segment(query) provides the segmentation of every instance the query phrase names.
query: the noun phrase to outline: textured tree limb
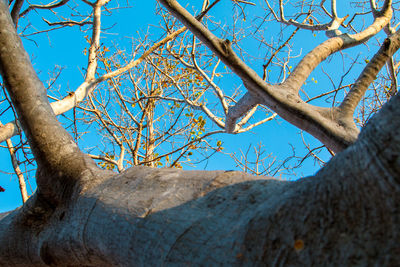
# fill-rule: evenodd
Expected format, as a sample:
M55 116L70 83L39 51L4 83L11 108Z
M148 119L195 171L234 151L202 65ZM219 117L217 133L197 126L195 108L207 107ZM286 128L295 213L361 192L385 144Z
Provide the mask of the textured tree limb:
M364 69L342 102L339 107L340 112L346 117L352 116L358 104L361 100L367 90L369 86L375 79L377 75L381 69L390 59L393 55L400 47L400 31L397 31L396 33L386 39L379 50L370 61Z
M30 144L38 166L37 181L39 187L42 195L50 202L56 203L62 200L64 194L68 194L68 190L65 186L75 186L76 180L87 167L95 164L85 156L79 149L71 137L58 121L55 116L48 116L54 112L48 102L45 88L37 76L28 56L23 47L21 40L17 34L6 5L4 1L0 1L0 72L10 96L14 107L18 114L19 119ZM70 168L71 164L76 164L76 168ZM57 170L54 174L52 170Z
M318 139L334 152L340 151L355 141L359 132L352 121L348 120L339 120L336 108L324 108L308 105L301 100L298 94L300 88L315 67L333 53L341 50L361 43L367 40L381 30L389 21L392 14L392 10L390 6L390 0L385 4L372 24L363 31L353 35L344 34L330 39L318 46L305 56L288 78L283 84L273 86L267 83L260 77L236 55L231 46L229 40L221 40L212 33L174 0L160 0L160 2L192 32L197 37L206 45L236 74L241 78L246 88L261 99L263 105L264 104L274 111L284 119L311 134Z

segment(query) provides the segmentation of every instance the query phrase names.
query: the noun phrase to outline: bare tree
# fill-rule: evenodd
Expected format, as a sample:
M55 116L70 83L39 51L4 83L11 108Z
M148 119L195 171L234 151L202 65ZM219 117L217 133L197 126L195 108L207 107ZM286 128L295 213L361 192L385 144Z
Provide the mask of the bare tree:
M12 266L30 265L87 266L121 265L125 266L180 265L323 265L375 265L390 266L399 263L398 242L400 235L398 210L400 165L400 124L398 120L400 97L392 86L390 95L395 95L369 121L360 134L352 117L358 104L380 70L391 58L400 46L400 33L393 30L389 25L393 12L391 0L385 1L379 10L375 1L370 1L370 9L375 21L363 30L353 34L338 32L345 19L337 18L335 0L327 12L323 0L319 7L331 18L329 24L315 23L316 17L305 13L305 22L285 19L283 2L278 3L279 16L270 4L265 2L275 20L300 28L326 31L329 39L304 56L282 83L273 85L267 82L247 65L235 52L230 41L218 38L194 16L173 0L159 1L242 80L248 91L227 113L225 128L234 132L238 126L233 124L257 104L266 105L280 116L316 137L334 152L340 152L315 175L295 182L290 182L233 171L185 171L169 168L157 169L141 166L131 168L119 174L98 168L88 155L82 152L56 118L56 105L50 105L45 88L38 78L16 32L12 17L17 21L4 2L0 0L0 70L7 90L35 157L38 167L37 174L38 190L21 208L0 215L0 264ZM299 91L312 70L331 54L366 41L384 28L388 36L364 68L339 105L327 108L310 105L300 98ZM83 93L106 75L96 79L97 52L99 45L89 48L89 60ZM99 15L105 2L100 1L94 3L84 2L94 8L93 28L98 27ZM394 61L389 66L392 84L396 78L390 66L397 66ZM244 1L234 1L235 5L250 4ZM91 42L96 44L98 36L94 34Z

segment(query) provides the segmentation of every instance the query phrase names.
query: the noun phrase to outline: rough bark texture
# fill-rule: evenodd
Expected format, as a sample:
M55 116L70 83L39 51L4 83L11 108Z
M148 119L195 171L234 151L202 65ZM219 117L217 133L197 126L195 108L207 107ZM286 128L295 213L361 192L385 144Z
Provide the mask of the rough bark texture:
M314 176L294 182L287 182L265 177L255 177L240 172L210 171L184 171L173 169L155 169L147 167L134 167L118 175L97 168L77 147L56 119L45 96L45 92L30 63L20 41L16 36L6 5L0 0L0 70L39 165L38 178L39 190L21 207L11 212L0 214L0 266L161 266L165 265L236 266L271 266L280 265L299 266L322 265L345 266L396 265L400 260L399 245L400 231L399 227L400 137L400 95L396 96L370 121L354 144L336 156Z

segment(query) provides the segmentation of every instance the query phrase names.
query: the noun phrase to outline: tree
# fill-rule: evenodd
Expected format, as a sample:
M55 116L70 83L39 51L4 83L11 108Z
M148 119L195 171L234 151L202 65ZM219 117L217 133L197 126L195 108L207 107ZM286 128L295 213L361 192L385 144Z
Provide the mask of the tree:
M173 0L159 1L240 78L249 92L227 113L225 128L229 131L235 130L234 122L257 104L266 105L282 117L319 139L337 155L315 175L295 182L289 182L232 171L186 171L174 169L157 169L141 166L131 168L119 174L98 168L92 160L78 148L73 139L57 120L50 104L44 87L38 78L16 32L7 5L0 1L0 69L4 82L36 160L38 190L21 208L0 215L0 264L5 265L48 265L71 266L192 264L251 265L319 265L329 263L333 265L395 265L398 261L399 213L397 208L400 170L399 104L400 97L397 93L369 121L359 134L352 117L355 108L381 68L389 61L400 45L399 32L393 31L389 24L393 10L391 1L385 1L378 11L375 1L370 1L374 21L370 26L355 34L341 34L338 29L345 19L337 18L335 0L329 13L332 22L325 24L314 24L314 17L307 17L307 24L285 19L282 1L279 16L270 11L280 22L314 30L326 30L329 39L306 55L282 84L272 85L264 81L235 54L230 41L218 38L193 16ZM329 108L316 107L305 103L298 95L300 88L315 67L332 53L360 44L378 33L382 29L386 29L388 36L339 105ZM95 19L105 2L99 1L93 4ZM93 82L93 76L86 83Z

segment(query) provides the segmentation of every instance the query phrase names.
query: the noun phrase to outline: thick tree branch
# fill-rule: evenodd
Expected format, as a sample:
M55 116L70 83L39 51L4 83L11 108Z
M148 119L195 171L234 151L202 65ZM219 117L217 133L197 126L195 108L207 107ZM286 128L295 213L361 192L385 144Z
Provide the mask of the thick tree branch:
M198 38L206 45L236 74L241 78L246 88L261 99L260 101L274 111L283 118L289 122L313 135L332 150L336 152L340 151L356 140L358 134L358 130L352 121L346 120L340 120L336 109L322 108L306 104L300 98L298 93L304 82L317 65L327 58L331 54L341 50L364 42L377 33L389 22L392 15L392 10L390 6L390 0L386 3L372 24L363 31L353 35L344 34L326 41L317 47L304 57L289 77L283 84L273 86L266 83L248 66L237 56L231 47L229 40L221 40L208 30L205 26L200 23L175 0L159 0L163 5L189 29Z
M352 116L358 104L361 100L367 90L369 86L375 79L377 75L381 69L389 60L393 55L400 47L400 31L398 31L390 37L386 39L379 50L370 61L364 69L342 102L339 108L344 117Z
M49 200L56 202L61 200L62 194L66 193L65 188L74 185L82 172L87 168L91 161L81 152L70 136L57 120L49 103L48 103L46 91L33 68L29 58L23 47L22 43L17 34L6 5L4 1L0 1L0 72L3 78L6 88L9 93L13 104L18 114L19 119L35 156L38 167L37 181L39 189ZM71 169L71 163L77 166Z

